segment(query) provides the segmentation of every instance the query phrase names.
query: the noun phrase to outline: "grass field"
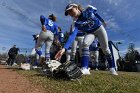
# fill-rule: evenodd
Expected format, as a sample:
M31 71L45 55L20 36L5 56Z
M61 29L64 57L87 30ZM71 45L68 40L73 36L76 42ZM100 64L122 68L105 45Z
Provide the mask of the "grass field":
M69 81L58 79L53 79L55 78L45 76L37 71L33 70L29 71L17 70L17 72L28 78L33 84L36 84L42 86L46 91L46 93L140 93L140 74L138 71L137 73L133 72L119 72L119 76L113 76L107 71L91 71L92 74L89 76L82 76L82 79L79 81Z

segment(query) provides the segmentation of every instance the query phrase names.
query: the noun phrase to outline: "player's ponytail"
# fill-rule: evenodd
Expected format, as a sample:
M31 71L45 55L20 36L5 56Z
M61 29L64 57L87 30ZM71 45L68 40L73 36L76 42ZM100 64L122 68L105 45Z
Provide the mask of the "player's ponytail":
M51 16L50 14L48 18L55 22L56 22L56 16L53 15L55 14L51 14Z

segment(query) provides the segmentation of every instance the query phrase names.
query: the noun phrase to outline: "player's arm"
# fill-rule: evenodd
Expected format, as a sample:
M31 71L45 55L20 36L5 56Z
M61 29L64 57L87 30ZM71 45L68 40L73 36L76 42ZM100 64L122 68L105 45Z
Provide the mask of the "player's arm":
M95 13L95 16L102 22L105 27L106 25L106 23L102 17L97 13Z
M75 26L74 30L69 37L63 48L55 55L55 59L58 60L59 60L64 53L66 49L68 49L72 43L75 39L78 32L78 30Z
M73 32L72 32L64 46L65 49L68 49L71 45L72 43L75 39L78 32L78 29L75 27Z
M104 26L106 26L106 22L104 20L97 12L97 8L93 6L89 5L88 4L89 16L91 18L92 18L92 14L93 14L102 22Z
M42 26L42 31L46 32L45 21L46 20L44 16L42 15L41 14L40 19Z

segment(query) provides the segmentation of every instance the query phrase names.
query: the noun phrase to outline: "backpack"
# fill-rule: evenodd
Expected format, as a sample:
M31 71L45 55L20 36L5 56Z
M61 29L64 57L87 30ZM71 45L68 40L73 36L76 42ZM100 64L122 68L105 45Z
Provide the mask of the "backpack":
M81 78L82 74L81 70L80 69L75 63L71 62L66 62L62 64L57 68L57 69L53 71L53 76L57 78L61 78L70 80L79 79Z

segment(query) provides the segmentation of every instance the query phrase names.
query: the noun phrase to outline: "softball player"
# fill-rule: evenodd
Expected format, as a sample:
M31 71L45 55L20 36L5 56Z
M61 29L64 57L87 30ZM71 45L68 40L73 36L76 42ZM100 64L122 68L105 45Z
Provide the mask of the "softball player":
M50 59L50 48L53 42L54 38L56 38L58 34L58 27L55 22L56 22L56 17L52 14L51 16L50 14L48 18L46 18L42 15L41 14L40 19L42 26L42 30L39 35L39 37L37 41L36 48L35 46L37 54L41 57L42 55L42 51L40 50L43 44L45 43L46 48L45 51L45 57L46 61L49 61Z
M82 45L85 33L81 31L78 31L78 32L74 41L72 44L71 53L71 58L70 59L73 63L75 61L75 57L77 48L79 45L79 49L80 57L81 59L82 51ZM70 28L71 32L70 30L71 34L74 28L74 21L72 25L71 26L71 30Z
M39 63L39 54L38 56L35 50L35 48L33 48L31 52L31 55L36 57L35 62L31 65L33 65L33 68L37 68L37 66ZM34 39L35 43L35 47L36 46L39 35L40 34L35 34L37 35L32 35Z
M54 40L50 50L50 55L52 60L54 60L54 58L57 52L61 49L62 49L62 45L64 37L63 31L62 33L60 26L59 28L58 26L58 34L56 38Z
M98 65L99 65L98 61L99 53L98 42L97 37L92 43L89 48L90 52L90 60L92 68L95 63L95 70L98 70Z
M73 32L70 36L68 40L64 46L62 50L59 51L55 57L57 59L59 59L65 51L65 49L68 49L69 47L75 39L77 34L79 30L83 31L87 34L84 37L82 48L82 68L81 70L84 75L89 75L90 73L88 66L89 64L89 47L92 43L94 41L95 37L97 37L100 43L102 49L104 53L105 54L109 64L111 73L114 75L118 75L116 71L115 70L115 64L113 63L111 54L108 47L108 37L105 29L103 25L105 25L106 25L105 21L98 15L97 10L95 7L89 5L86 9L83 10L80 5L74 4L69 4L66 6L65 13L66 16L69 15L76 20L74 25L75 27ZM103 24L102 26L101 21Z
M35 47L37 43L37 40L39 36L39 34L35 34L37 35L32 35L34 39L35 42L35 46L33 47ZM31 55L35 55L36 53L35 48L34 48L33 48L31 52Z
M62 28L58 27L59 31L58 29L58 39L61 44L63 43L64 39L64 34L61 29Z

